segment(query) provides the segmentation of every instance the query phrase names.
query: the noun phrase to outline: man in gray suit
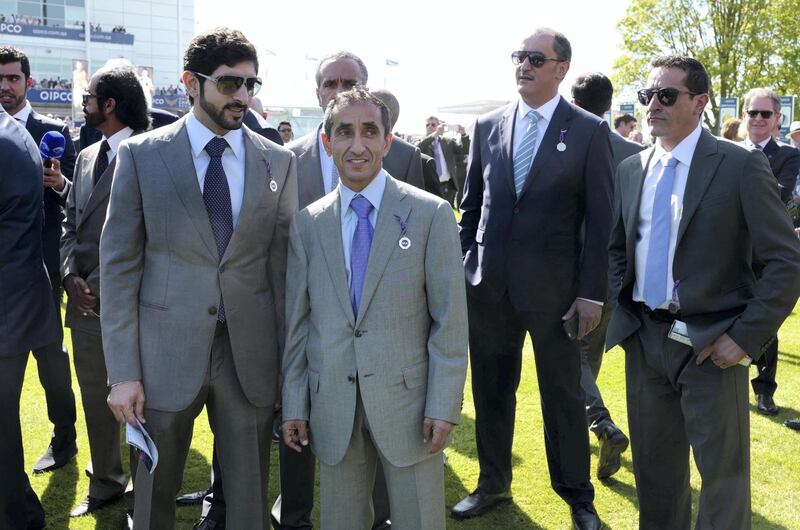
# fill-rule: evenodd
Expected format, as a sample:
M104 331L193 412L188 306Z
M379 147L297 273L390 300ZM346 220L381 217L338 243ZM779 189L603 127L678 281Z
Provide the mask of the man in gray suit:
M748 371L745 365L763 355L776 331L796 303L800 289L800 244L793 230L765 155L716 138L702 129L700 121L708 101L709 78L704 66L693 58L673 56L656 59L646 88L639 92L656 145L621 163L616 175L614 223L609 248L609 298L616 307L606 337L608 348L621 343L626 352L627 404L641 528L678 530L691 528L690 446L702 480L696 529L726 528L731 530L751 528ZM764 263L759 276L753 270L754 262Z
M361 87L337 95L326 111L323 142L341 177L336 190L300 212L292 223L287 280L287 338L283 361L283 437L286 444L297 452L308 450L309 440L320 462L321 526L329 529L368 530L373 522L371 496L377 461L381 460L386 478L394 529L441 529L445 528L443 463L441 451L454 424L458 423L466 371L467 326L465 288L459 269L461 259L456 224L450 207L443 201L394 179L380 165L392 141L388 111L384 104Z
M73 518L92 513L118 499L125 490L127 480L123 471L120 450L120 427L107 405L108 379L103 352L99 313L100 281L100 264L99 249L101 232L105 221L112 178L120 143L133 135L145 131L150 123L145 95L134 68L118 65L100 70L92 76L84 100L86 123L102 132L103 140L82 150L77 159L72 185L69 192L61 242L61 272L68 299L65 323L71 330L75 368L80 387L90 449L91 464L86 471L90 478L89 494L70 514Z
M185 53L182 79L192 103L192 113L174 124L127 140L118 151L106 223L101 238L101 319L104 349L111 390L107 401L118 420L134 425L144 421L159 450L159 462L152 475L142 465L137 469L134 526L139 529L175 527L175 496L179 490L194 420L205 404L215 438L227 499L227 527L238 529L263 529L267 525L265 501L268 481L268 454L274 403L277 397L278 358L283 342L284 287L289 222L297 207L296 170L293 154L241 126L251 97L260 87L256 48L238 31L222 28L194 37Z

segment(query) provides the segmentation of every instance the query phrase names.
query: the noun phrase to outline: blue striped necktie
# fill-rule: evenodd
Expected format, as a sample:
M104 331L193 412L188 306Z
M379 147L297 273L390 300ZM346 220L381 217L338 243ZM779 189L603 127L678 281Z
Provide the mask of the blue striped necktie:
M667 286L669 251L671 226L671 204L673 186L678 160L669 155L663 162L662 171L655 191L650 228L648 251L645 272L644 298L646 305L652 309L657 309L667 298Z
M517 199L519 199L528 174L529 173L538 135L538 122L541 116L537 111L531 110L525 115L529 123L521 143L514 155L514 182Z

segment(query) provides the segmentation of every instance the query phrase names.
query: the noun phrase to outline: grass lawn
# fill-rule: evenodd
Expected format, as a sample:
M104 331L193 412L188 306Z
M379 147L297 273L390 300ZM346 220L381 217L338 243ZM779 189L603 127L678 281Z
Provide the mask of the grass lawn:
M785 419L800 417L800 310L799 306L780 331L780 361L776 401L782 410L776 418L767 418L758 414L751 396L752 486L753 526L759 529L800 529L800 460L798 454L800 435L781 425ZM531 346L526 346L522 380L518 394L517 421L514 449L514 501L478 519L458 522L448 518L448 529L570 529L568 508L550 489L544 449L538 391ZM48 529L117 529L124 518L124 506L121 502L92 516L70 521L68 512L89 490L84 470L90 457L77 382L73 372L73 386L78 402L78 453L76 461L53 473L31 478L32 485L41 498L47 513ZM446 471L446 501L448 509L474 488L477 480L478 466L474 438L474 409L468 380L462 421L455 431L451 445L446 451L449 461ZM595 480L596 506L608 529L637 528L637 504L629 450L623 456L623 467L614 478L604 483ZM35 360L30 357L21 405L26 464L28 470L47 446L50 432L43 393L37 377ZM617 348L607 354L599 382L606 403L617 423L627 432L623 352ZM182 489L185 493L204 488L208 483L212 437L204 413L197 420ZM199 508L178 508L178 529L189 529L199 514ZM272 503L278 491L277 450L273 448L269 498ZM596 469L597 445L592 435L592 470ZM700 484L698 473L694 470L692 484L696 499ZM71 348L68 331L64 341Z

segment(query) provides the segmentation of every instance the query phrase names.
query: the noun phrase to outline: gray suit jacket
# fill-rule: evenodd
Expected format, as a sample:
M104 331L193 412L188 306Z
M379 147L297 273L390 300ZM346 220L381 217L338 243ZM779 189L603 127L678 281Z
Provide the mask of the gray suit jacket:
M763 153L748 150L703 131L694 152L684 195L683 212L679 227L673 266L682 318L687 324L694 349L699 352L723 333L727 334L754 359L761 356L765 347L793 308L800 294L800 245L784 207L779 198L778 188ZM653 152L651 148L621 163L616 175L614 224L609 247L609 299L617 305L607 332L606 344L609 349L632 335L640 325L632 300L632 293L635 282L635 253L642 186ZM763 263L764 267L757 279L752 268L753 259Z
M610 132L609 137L613 159L613 167L616 169L621 163L624 160L630 156L634 155L645 149L645 147L638 143L627 140L615 132Z
M320 126L310 133L289 143L286 147L296 155L297 161L299 208L303 208L325 195L318 141ZM399 138L394 137L389 153L384 157L383 166L385 170L399 180L425 190L420 150Z
M167 411L181 411L196 397L208 369L210 351L217 322L217 307L221 294L224 300L233 359L243 392L251 403L261 407L271 405L276 397L279 353L283 344L284 287L289 223L297 205L296 168L293 154L243 127L246 150L244 198L238 222L222 259L218 259L217 248L194 167L184 120L125 141L118 151L107 216L100 243L103 344L110 383L141 379L149 408ZM277 186L274 192L269 187L273 179Z
M331 466L343 459L351 437L357 398L356 378L373 437L382 454L395 466L410 466L430 456L421 435L424 417L458 423L466 371L467 329L466 300L457 230L451 207L442 200L389 177L377 218L358 318L353 318L342 246L339 192L331 193L300 212L292 223L287 281L287 342L283 360L283 418L310 420L312 446L319 459ZM398 218L408 225L409 249L400 249L401 227Z

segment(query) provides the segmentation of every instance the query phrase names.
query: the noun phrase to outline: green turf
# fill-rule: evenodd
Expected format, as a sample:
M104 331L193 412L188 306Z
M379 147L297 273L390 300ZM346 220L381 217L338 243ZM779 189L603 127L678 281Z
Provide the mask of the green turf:
M777 417L767 418L753 412L751 420L753 524L756 529L800 529L800 463L797 456L800 435L782 426L784 419L800 417L800 318L793 313L780 332L780 360L776 400L782 411ZM516 433L514 447L514 501L478 519L460 522L448 518L449 529L569 529L569 510L550 488L544 449L538 390L531 348L527 342L518 400ZM119 503L92 516L69 520L68 511L87 494L88 480L83 471L90 457L77 383L73 373L73 386L78 402L78 459L57 472L31 478L32 485L41 498L47 512L48 529L117 529L124 517L124 505ZM446 471L446 503L449 508L474 488L478 473L474 436L474 410L468 381L461 425L455 429L451 446L446 451L449 461ZM609 529L637 528L637 506L629 451L623 455L623 467L613 479L605 483L595 480L596 507ZM26 462L28 470L47 446L50 432L43 393L37 378L35 360L30 357L22 397L21 410ZM212 439L204 413L198 418L182 490L186 492L207 487ZM606 403L617 423L626 431L623 366L623 352L617 348L607 354L599 382ZM178 508L178 529L189 529L199 514L199 508ZM277 451L273 448L270 484L270 504L277 493ZM596 467L597 446L592 435L592 470ZM699 486L699 475L694 470L692 484L696 496ZM64 340L70 346L69 333ZM319 521L316 509L313 520Z

